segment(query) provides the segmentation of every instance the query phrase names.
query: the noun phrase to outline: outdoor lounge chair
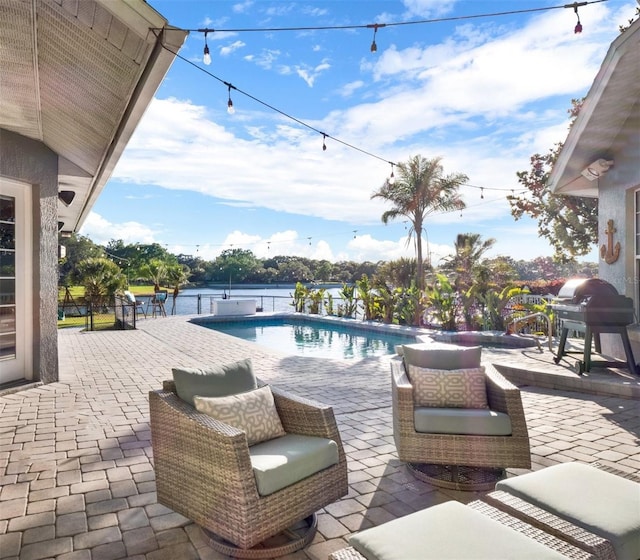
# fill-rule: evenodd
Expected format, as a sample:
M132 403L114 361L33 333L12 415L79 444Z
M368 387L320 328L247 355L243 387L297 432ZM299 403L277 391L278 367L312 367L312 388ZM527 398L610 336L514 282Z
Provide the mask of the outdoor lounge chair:
M522 560L560 560L569 558L583 560L596 558L587 552L518 519L484 502L478 500L465 505L455 501L439 504L352 535L349 539L349 546L331 553L328 560L457 560L471 558L475 560L492 560L506 558Z
M131 292L127 290L124 293L125 300L133 306L136 317L141 313L143 314L145 318L147 317L145 307L143 301L136 299L135 295Z
M496 486L496 490L486 496L486 502L522 520L587 551L602 560L638 560L640 556L640 477L598 464L590 465L572 462L559 464L530 473L502 480Z
M149 392L150 418L158 501L200 525L211 547L226 555L244 558L270 558L290 553L308 544L314 536L317 522L315 512L346 494L348 490L346 459L332 408L296 397L260 383L253 375L250 360L202 370L173 369L174 380L164 382L163 390ZM297 524L299 532L291 543L268 539ZM268 419L263 407L255 398L257 394L272 395ZM220 413L225 421L211 417ZM236 427L244 422L244 429Z
M399 458L408 464L418 478L443 487L465 490L491 490L497 480L503 476L505 468L531 468L530 447L528 433L519 389L508 381L489 364L480 369L481 347L462 347L448 344L425 343L402 346L403 356L394 356L391 361L393 432Z

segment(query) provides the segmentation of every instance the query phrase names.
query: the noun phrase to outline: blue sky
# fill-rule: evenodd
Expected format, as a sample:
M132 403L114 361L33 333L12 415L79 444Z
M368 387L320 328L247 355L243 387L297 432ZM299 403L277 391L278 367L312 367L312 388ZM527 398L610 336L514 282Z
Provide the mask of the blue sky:
M295 255L332 260L387 260L414 255L412 244L406 244L407 223L382 224L380 217L388 205L369 198L391 172L389 161L402 162L412 156L441 157L445 172L465 172L472 187L462 187L467 207L463 212L430 216L425 237L434 263L451 252L457 233L475 233L498 240L489 256L508 255L521 260L553 254L546 241L538 238L536 224L528 220L513 221L505 196L520 189L515 172L528 169L530 155L545 151L566 138L570 100L586 94L620 25L634 15L635 1L611 0L579 8L583 32L575 35L576 16L573 9L557 9L533 13L379 28L376 36L377 52L371 53L372 29L212 32L207 37L213 63L203 65L204 34L192 32L176 59L81 231L99 244L120 238L126 243L161 243L172 252L196 255L209 260L228 248L250 249L257 256ZM147 0L175 26L187 29L268 29L288 27L355 26L485 14L560 5L545 0L517 1L446 0L273 2L258 0L239 2L191 0ZM352 149L328 137L324 151L322 135L264 106L252 97L360 150ZM228 89L220 80L232 84L233 115L227 114ZM586 260L597 261L595 250Z

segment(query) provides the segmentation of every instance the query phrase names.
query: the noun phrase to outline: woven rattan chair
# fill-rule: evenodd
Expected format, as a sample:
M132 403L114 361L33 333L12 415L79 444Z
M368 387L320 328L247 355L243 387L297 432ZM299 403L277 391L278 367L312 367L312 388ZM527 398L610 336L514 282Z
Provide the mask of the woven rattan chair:
M332 408L290 395L271 387L281 423L287 433L330 438L338 444L339 462L287 487L266 496L259 495L252 468L246 434L238 429L197 411L177 395L173 381L164 381L163 390L149 392L151 429L158 502L189 518L201 527L211 546L223 554L244 558L270 558L292 552L309 543L315 533L316 521L315 512L346 494L348 490L346 459ZM289 543L264 544L264 541L304 520L301 536Z
M417 432L414 423L414 391L406 371L402 356L396 356L391 359L393 417L394 438L399 458L409 463L417 477L446 488L466 490L491 490L504 468L531 468L529 438L519 389L508 381L490 365L485 366L487 399L490 410L507 414L511 423L512 433L505 436L465 435Z

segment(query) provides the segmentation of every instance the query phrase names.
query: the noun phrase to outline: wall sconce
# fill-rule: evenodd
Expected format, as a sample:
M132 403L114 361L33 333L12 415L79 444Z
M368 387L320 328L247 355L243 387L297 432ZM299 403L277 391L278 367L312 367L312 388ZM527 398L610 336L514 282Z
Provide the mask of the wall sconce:
M74 199L76 194L75 191L67 190L61 190L63 191L59 191L58 196L59 200L66 206L70 206Z
M590 181L596 180L609 170L613 164L613 160L598 159L585 168L581 173L583 177L584 177Z

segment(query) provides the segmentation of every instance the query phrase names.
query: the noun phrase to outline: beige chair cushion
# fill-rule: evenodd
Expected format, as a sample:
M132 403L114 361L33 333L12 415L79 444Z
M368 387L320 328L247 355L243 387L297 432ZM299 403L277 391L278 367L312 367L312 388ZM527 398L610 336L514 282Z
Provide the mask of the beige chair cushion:
M576 462L571 462L553 466L519 476L508 478L497 483L496 489L509 493L556 515L610 541L614 548L617 560L638 560L640 556L640 484L594 467Z
M415 406L446 408L461 408L484 409L488 408L485 379L485 372L484 367L464 369L446 370L426 368L408 364L408 375L414 391L414 402Z
M214 365L203 368L181 368L177 367L172 369L177 394L183 400L194 406L193 396L198 395L204 397L221 397L252 390L257 387L257 381L254 375L250 358L231 363Z
M469 435L494 436L508 436L512 434L511 420L507 414L486 409L439 408L427 407L415 407L414 412L414 424L416 432L434 434Z
M426 368L451 370L452 369L475 368L480 367L482 346L467 347L450 344L432 342L430 343L420 343L403 345L402 350L406 366L410 364L416 366Z
M208 397L194 396L196 410L244 431L247 435L248 445L251 445L286 435L278 414L270 387L266 386L254 390L225 397Z
M508 559L528 560L565 559L566 557L528 537L456 501L449 501L405 516L366 530L349 537L349 544L368 560L455 560L468 559L483 560Z
M325 438L293 434L288 435L258 444L250 448L250 457L259 495L266 496L284 488L333 465L338 463L339 458L338 447L335 441Z

